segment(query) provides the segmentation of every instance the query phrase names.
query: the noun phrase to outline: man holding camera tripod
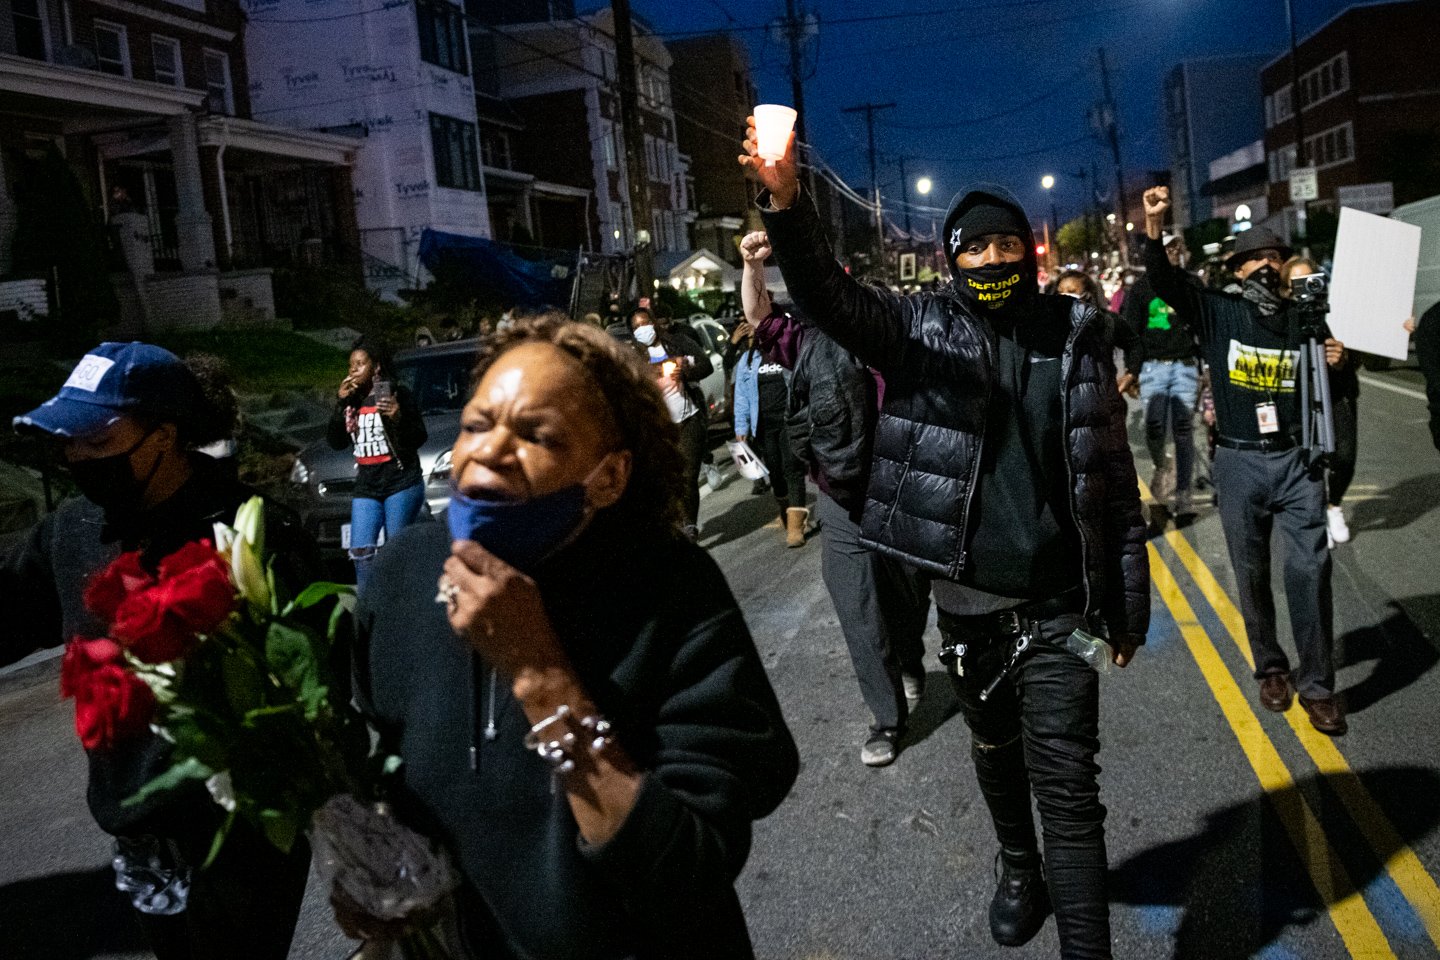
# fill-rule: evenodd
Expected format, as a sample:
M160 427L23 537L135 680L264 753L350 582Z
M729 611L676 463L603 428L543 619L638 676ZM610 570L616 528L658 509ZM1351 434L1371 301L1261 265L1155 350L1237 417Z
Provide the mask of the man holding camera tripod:
M1290 662L1277 640L1274 596L1271 591L1271 532L1276 525L1286 542L1284 578L1292 630L1300 659L1292 683L1313 726L1324 734L1342 735L1347 728L1343 707L1334 695L1333 617L1323 458L1302 444L1301 355L1310 334L1301 328L1302 310L1280 294L1280 269L1292 250L1269 230L1260 226L1240 234L1227 264L1243 286L1240 294L1199 289L1170 263L1160 238L1170 204L1168 187L1153 187L1145 192L1147 276L1158 296L1195 322L1202 355L1210 365L1219 435L1213 473L1219 508L1260 688L1260 704L1270 711L1285 712L1293 702ZM1344 345L1329 336L1317 315L1327 365L1343 363Z

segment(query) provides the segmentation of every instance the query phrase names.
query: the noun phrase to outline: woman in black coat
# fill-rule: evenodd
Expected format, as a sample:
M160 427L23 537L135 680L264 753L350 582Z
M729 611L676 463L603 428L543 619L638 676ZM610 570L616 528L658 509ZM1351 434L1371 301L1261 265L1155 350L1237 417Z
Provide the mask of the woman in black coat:
M411 526L380 556L357 613L360 696L390 749L404 758L399 812L453 852L463 876L458 915L468 949L488 958L750 957L750 943L733 883L748 855L753 823L783 800L798 773L796 750L737 604L714 561L679 533L682 485L693 482L677 448L677 432L649 369L604 332L552 316L521 321L483 348L453 456L454 493L446 524Z

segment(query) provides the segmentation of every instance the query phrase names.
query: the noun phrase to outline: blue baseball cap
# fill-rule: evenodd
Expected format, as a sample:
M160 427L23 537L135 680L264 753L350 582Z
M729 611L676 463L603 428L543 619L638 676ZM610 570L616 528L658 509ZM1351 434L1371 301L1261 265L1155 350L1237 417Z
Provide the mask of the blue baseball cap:
M105 342L83 356L57 395L35 409L12 420L16 431L48 434L66 438L90 436L112 425L124 415L142 415L173 423L187 422L205 404L198 381L181 360L168 350L138 341L129 343Z

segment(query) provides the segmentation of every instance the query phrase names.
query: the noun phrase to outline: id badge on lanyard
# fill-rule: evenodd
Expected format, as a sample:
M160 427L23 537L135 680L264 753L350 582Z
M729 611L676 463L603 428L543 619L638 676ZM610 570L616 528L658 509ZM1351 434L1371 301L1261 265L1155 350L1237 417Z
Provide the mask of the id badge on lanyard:
M1256 403L1256 411L1258 430L1261 435L1266 435L1278 433L1280 429L1277 404L1273 400Z

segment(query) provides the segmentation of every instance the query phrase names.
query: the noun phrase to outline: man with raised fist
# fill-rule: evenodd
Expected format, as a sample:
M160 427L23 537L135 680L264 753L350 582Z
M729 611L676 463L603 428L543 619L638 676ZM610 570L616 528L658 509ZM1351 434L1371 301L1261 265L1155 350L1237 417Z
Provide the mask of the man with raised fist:
M1300 350L1305 341L1292 300L1282 296L1280 268L1293 251L1269 229L1259 226L1240 234L1226 265L1243 285L1240 293L1206 290L1195 285L1167 258L1161 235L1170 203L1168 187L1158 186L1145 191L1147 277L1157 295L1194 324L1202 355L1210 366L1218 433L1213 478L1263 707L1276 713L1288 710L1295 690L1314 728L1329 735L1342 735L1347 728L1343 706L1334 694L1333 615L1323 464L1301 445L1302 413L1298 389ZM1271 578L1271 533L1276 526L1286 542L1284 580L1299 667L1292 673L1290 660L1278 641ZM1343 344L1332 338L1325 339L1326 363L1336 367L1344 361Z

